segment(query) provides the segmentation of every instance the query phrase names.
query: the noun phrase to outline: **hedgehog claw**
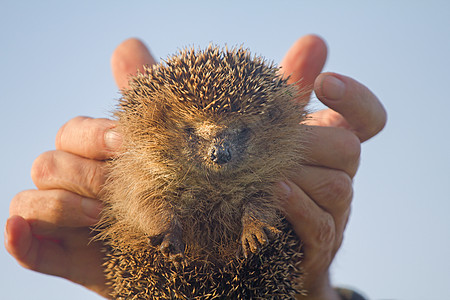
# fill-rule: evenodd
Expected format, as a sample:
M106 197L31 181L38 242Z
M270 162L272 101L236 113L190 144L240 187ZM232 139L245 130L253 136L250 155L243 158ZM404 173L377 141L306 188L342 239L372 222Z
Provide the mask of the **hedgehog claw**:
M242 242L243 250L245 258L246 258L252 253L256 253L269 242L266 234L263 229L264 228L258 228L254 227L252 228L247 228L243 231L242 238Z
M252 222L247 222L244 226L241 239L244 257L247 258L250 254L254 254L261 250L265 246L269 243L269 240L273 238L275 234L279 233L280 231L274 227L269 225L265 223L254 219Z
M169 258L175 267L176 270L179 270L186 267L187 265L187 261L183 253L177 253L179 254L175 254L169 255Z
M176 235L172 233L165 234L159 246L159 249L162 254L167 258L168 258L173 262L175 266L180 266L180 264L183 264L184 256L183 249L184 247L182 242L178 235Z

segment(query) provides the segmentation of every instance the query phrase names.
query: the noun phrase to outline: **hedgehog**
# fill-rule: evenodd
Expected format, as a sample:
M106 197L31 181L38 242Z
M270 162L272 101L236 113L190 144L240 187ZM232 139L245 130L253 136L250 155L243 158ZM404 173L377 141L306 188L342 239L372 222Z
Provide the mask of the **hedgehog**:
M112 290L111 296L117 299L204 299L222 298L243 299L289 299L301 291L301 243L284 218L276 194L275 184L293 175L305 162L305 127L301 124L305 117L305 98L307 94L279 74L279 68L242 47L229 49L211 45L205 49L186 48L156 66L148 67L130 79L128 89L124 90L114 115L118 122L117 129L123 137L122 151L109 162L102 219L97 228L97 238L105 243L105 273Z

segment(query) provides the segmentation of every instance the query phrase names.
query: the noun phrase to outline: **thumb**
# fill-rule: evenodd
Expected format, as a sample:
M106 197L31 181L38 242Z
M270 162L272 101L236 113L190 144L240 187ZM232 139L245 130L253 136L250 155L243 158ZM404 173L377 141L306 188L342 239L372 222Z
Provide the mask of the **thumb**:
M143 66L147 65L151 66L157 63L146 46L139 39L131 38L122 42L114 51L111 58L111 62L112 72L117 85L121 89L127 88L130 75L136 74L138 70L143 72Z
M290 48L283 59L280 64L281 68L280 72L286 77L290 76L289 83L299 82L302 88L310 88L313 84L315 79L321 71L325 63L327 55L327 47L324 41L319 37L315 35L306 35L306 36L299 38Z

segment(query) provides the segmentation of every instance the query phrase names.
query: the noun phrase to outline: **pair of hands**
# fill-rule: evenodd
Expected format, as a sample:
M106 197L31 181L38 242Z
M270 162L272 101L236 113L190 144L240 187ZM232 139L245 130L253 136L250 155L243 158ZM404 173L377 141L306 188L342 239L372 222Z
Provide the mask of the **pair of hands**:
M306 166L290 181L279 183L280 195L287 218L303 241L305 258L303 265L306 275L305 287L309 292L308 299L333 299L337 297L329 282L328 269L343 239L343 233L349 217L352 197L352 179L358 168L360 152L360 143L372 137L382 129L386 121L386 113L379 101L367 88L350 78L332 73L319 74L325 62L327 53L326 45L320 38L310 35L299 39L290 49L281 63L283 74L291 75L292 83L302 79L301 85L313 86L317 97L330 109L311 114L306 123L309 128L308 142L310 147L308 160L315 163ZM84 117L78 117L71 120L60 129L56 138L56 150L44 153L37 158L32 168L32 178L38 189L21 192L14 197L10 206L10 217L7 222L5 233L5 245L10 254L25 268L65 278L88 288L107 298L108 292L101 266L102 262L101 243L89 241L91 234L89 227L97 222L102 208L100 191L105 178L104 160L111 158L120 147L121 140L114 130L115 122L107 119L95 119ZM129 39L117 47L112 58L113 75L120 89L127 88L128 77L144 64L153 65L155 61L145 46L137 39Z

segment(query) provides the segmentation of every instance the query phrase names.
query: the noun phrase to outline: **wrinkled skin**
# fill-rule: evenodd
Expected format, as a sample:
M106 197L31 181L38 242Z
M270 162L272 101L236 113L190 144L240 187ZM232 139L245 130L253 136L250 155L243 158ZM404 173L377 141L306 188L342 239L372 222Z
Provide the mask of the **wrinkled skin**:
M377 134L386 124L386 112L377 98L364 86L351 78L333 73L320 73L325 61L327 51L325 43L318 37L311 35L298 39L290 49L281 63L285 75L291 74L291 81L295 82L302 78L301 84L312 85L317 96L329 109L312 114L306 123L311 133L309 142L311 150L309 160L316 163L303 167L296 176L278 184L280 198L287 218L300 238L304 241L304 260L303 267L307 275L305 285L310 295L297 299L339 299L329 280L328 269L342 242L344 230L348 220L352 195L352 180L358 168L361 143ZM56 138L56 150L41 154L32 166L32 177L37 189L20 192L12 200L10 206L10 217L6 223L5 236L5 248L25 268L66 278L108 298L108 292L101 266L102 256L99 243L89 243L90 229L98 220L102 206L100 200L100 188L105 179L104 164L120 147L120 137L112 130L116 124L112 120L78 117L71 120L60 129ZM112 58L113 73L119 88L126 88L128 74L132 74L143 64L154 65L155 61L142 42L130 38L117 47Z

